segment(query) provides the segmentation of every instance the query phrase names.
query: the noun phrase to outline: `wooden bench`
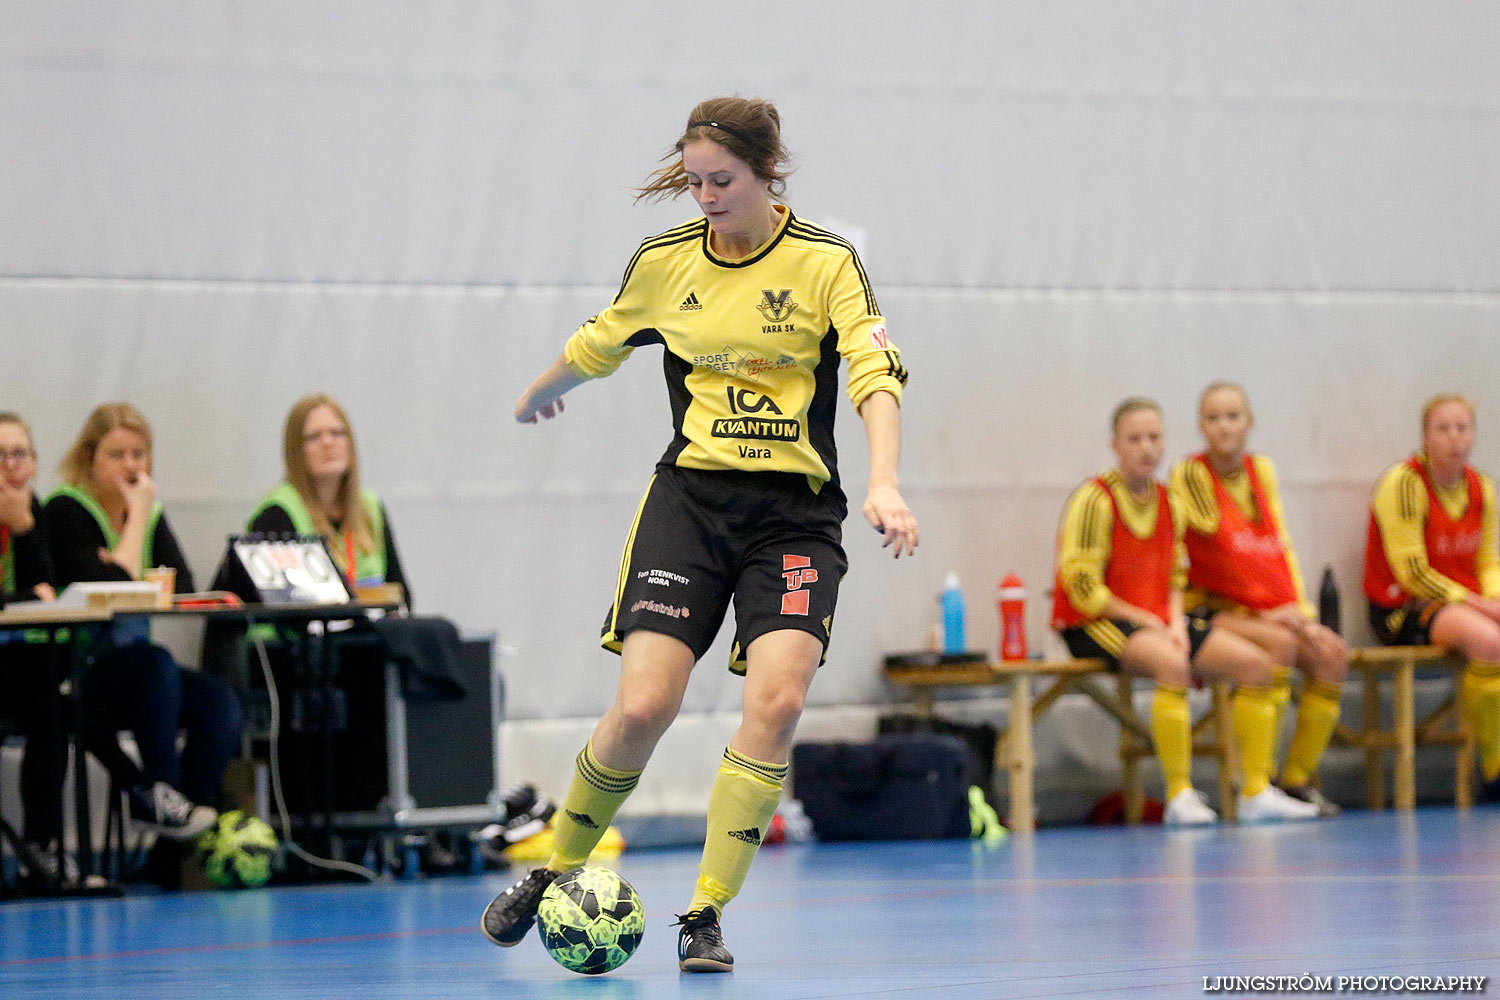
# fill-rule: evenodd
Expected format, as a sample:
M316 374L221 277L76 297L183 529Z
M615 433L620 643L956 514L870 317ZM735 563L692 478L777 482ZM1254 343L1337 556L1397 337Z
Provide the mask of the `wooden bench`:
M1097 659L1039 660L922 665L897 664L908 657L889 657L883 674L890 683L909 690L917 715L932 715L935 692L947 688L998 686L1010 688L1010 719L996 743L995 767L1008 776L1010 804L1009 823L1013 831L1031 831L1035 825L1033 724L1066 692L1082 693L1118 721L1127 822L1139 822L1144 799L1138 761L1154 755L1149 725L1133 708L1132 677L1111 672ZM1335 742L1364 750L1368 807L1385 808L1385 751L1394 750L1394 806L1400 811L1415 807L1415 749L1419 746L1452 746L1455 751L1456 806L1467 809L1472 803L1473 739L1458 705L1457 684L1465 664L1462 658L1431 646L1359 648L1351 650L1350 677L1361 678L1361 716L1355 724L1342 723L1335 729ZM1218 759L1218 784L1224 819L1234 820L1237 768L1231 736L1230 682L1210 681L1211 707L1194 725L1193 755ZM1415 682L1418 669L1452 674L1455 690L1436 710L1417 720L1415 709ZM1391 681L1392 727L1383 726L1381 681ZM1033 700L1031 680L1050 680L1050 685ZM1114 678L1113 695L1098 682Z
M1040 660L906 665L907 656L894 656L887 659L883 674L890 683L909 689L916 715L932 716L935 692L946 688L1000 686L1010 688L1010 723L1001 729L995 750L995 769L1008 775L1009 807L1008 824L1014 832L1029 832L1035 828L1033 724L1063 695L1072 691L1085 695L1119 723L1127 822L1140 821L1144 800L1139 760L1155 755L1149 723L1136 712L1133 701L1133 677L1109 671L1101 659ZM1234 820L1236 769L1231 733L1230 684L1223 680L1210 682L1211 708L1194 724L1194 756L1218 759L1218 783L1224 818ZM1032 679L1051 681L1048 687L1033 700Z
M1473 738L1458 702L1458 683L1465 665L1463 658L1432 646L1400 646L1351 649L1350 679L1358 677L1361 683L1361 711L1357 725L1340 724L1335 731L1335 742L1364 750L1367 802L1371 809L1385 808L1385 781L1384 751L1394 750L1394 807L1407 811L1415 807L1415 751L1417 746L1452 746L1455 750L1455 805L1467 809L1472 803L1473 761ZM1420 719L1416 718L1414 686L1418 669L1452 675L1453 691L1437 709ZM1382 724L1381 682L1388 678L1391 684L1392 724L1389 729Z

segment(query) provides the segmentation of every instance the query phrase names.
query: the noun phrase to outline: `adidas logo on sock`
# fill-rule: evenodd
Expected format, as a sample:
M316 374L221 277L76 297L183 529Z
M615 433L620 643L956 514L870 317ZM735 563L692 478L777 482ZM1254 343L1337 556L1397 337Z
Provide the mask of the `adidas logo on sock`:
M679 307L679 311L698 311L703 308L694 292L691 292L683 301Z
M574 812L570 810L565 810L567 816L579 826L589 829L599 829L598 824L589 815Z
M758 828L750 828L748 829L728 832L728 836L738 839L750 844L758 846L762 843L761 833Z

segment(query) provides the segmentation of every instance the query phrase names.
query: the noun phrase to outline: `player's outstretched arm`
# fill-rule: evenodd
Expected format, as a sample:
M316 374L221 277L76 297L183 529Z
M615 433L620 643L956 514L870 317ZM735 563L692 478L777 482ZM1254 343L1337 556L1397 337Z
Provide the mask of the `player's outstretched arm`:
M870 477L868 495L863 507L864 517L884 536L883 547L895 546L893 554L897 559L904 553L913 555L919 541L919 530L916 518L899 493L898 465L901 441L899 403L890 392L876 391L864 399L859 408L860 415L865 424L869 448Z
M564 405L561 397L587 379L573 368L562 355L551 366L534 380L517 402L515 410L516 421L524 423L536 423L539 416L544 419L550 419L563 411Z

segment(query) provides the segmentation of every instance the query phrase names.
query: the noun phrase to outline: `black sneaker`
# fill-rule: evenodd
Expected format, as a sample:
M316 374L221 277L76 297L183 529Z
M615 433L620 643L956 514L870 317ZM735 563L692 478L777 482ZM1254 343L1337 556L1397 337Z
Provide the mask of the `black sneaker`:
M493 899L484 910L481 922L481 930L489 940L501 947L513 947L521 941L535 922L537 910L543 893L562 873L538 867L523 879L510 887Z
M724 944L717 911L710 906L679 916L676 926L680 927L678 946L680 971L688 972L732 972L734 959Z
M131 808L131 819L136 825L154 832L160 836L175 840L191 840L212 828L218 820L218 812L211 807L196 804L167 782L159 781L147 788L131 788L127 794Z
M499 823L489 824L479 831L479 837L497 851L501 851L541 832L555 813L556 805L550 798L539 793L533 785L523 784L512 787L504 792L503 796L506 812L504 820Z

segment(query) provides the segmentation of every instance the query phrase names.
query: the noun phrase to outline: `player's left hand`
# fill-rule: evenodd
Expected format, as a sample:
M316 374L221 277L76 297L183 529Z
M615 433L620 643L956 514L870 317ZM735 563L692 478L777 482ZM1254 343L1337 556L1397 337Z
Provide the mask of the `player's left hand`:
M863 514L872 526L884 536L882 547L894 547L894 558L900 558L903 552L913 555L919 541L919 528L915 517L895 487L889 486L879 486L871 489L863 506Z

